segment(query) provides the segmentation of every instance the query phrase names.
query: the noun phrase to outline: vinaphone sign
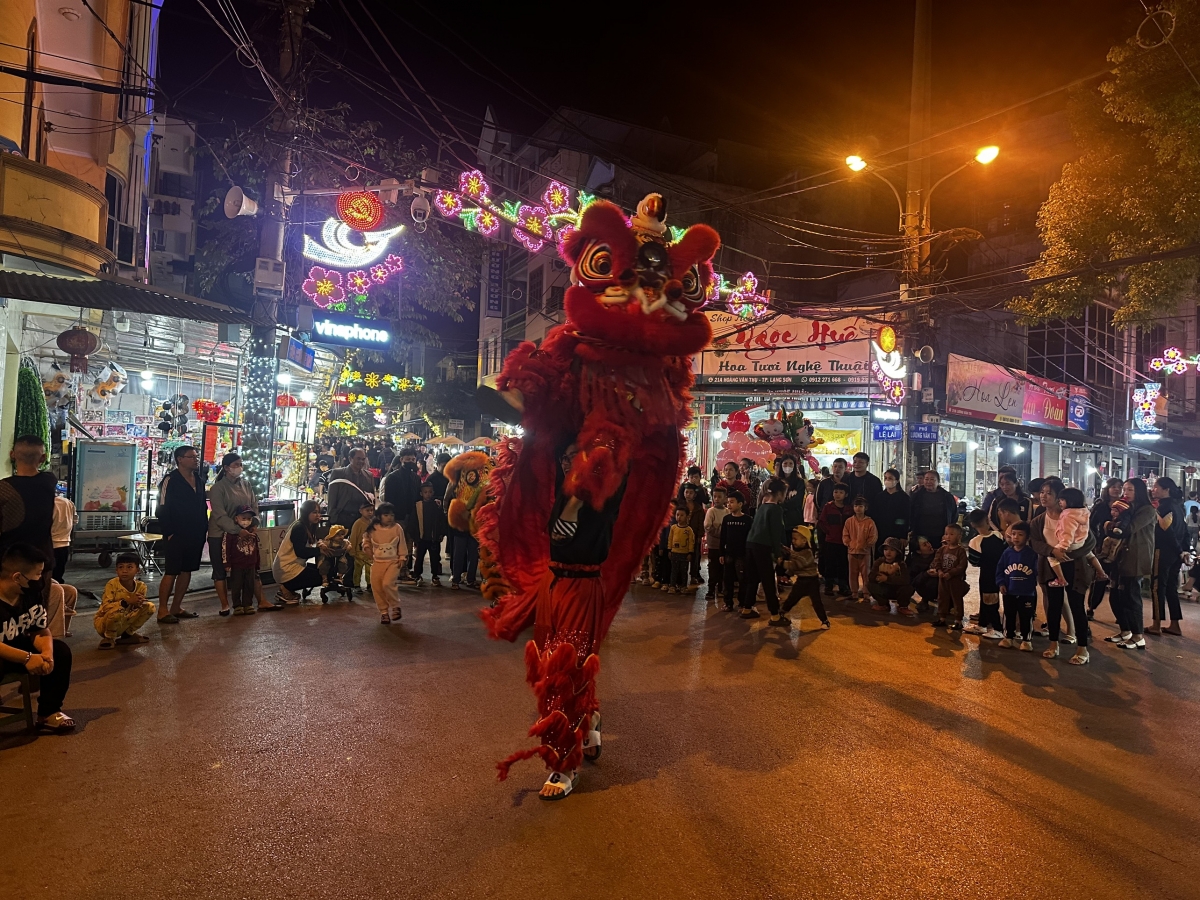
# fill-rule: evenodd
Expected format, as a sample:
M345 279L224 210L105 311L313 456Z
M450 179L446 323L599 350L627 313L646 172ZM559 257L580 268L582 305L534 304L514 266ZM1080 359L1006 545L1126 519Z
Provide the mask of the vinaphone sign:
M315 311L312 336L313 343L332 344L357 347L381 348L390 345L391 333L383 327L386 323L379 320L360 319L344 315Z
M818 387L827 386L867 386L875 384L870 367L871 324L856 317L829 321L780 316L760 325L725 312L711 311L706 313L714 334L714 341L693 359L697 385L768 385Z

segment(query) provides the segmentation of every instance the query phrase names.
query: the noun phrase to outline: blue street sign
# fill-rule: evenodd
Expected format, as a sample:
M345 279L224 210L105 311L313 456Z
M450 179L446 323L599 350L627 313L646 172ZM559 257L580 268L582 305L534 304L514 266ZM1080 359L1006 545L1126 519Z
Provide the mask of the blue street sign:
M938 439L938 435L939 425L930 423L918 423L914 422L908 424L908 440L915 442L937 443Z
M903 424L898 422L886 423L872 422L872 440L880 442L900 442L903 438Z

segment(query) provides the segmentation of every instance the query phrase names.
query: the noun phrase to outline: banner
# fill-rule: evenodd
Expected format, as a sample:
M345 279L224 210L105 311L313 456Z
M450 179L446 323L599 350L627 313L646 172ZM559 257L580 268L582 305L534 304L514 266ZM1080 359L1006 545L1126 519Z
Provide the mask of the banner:
M1026 425L1059 429L1067 429L1067 412L1069 389L1067 385L1033 376L1025 375L1026 381L1021 422Z
M705 351L694 357L694 371L699 385L826 386L869 386L875 383L870 371L870 323L854 318L826 321L780 316L761 325L742 319L727 312L711 311L706 313L714 334L714 340Z
M862 433L860 429L834 429L816 428L813 435L824 440L823 444L815 445L811 448L813 453L823 465L828 465L834 458L843 457L848 460L862 449Z
M993 364L951 354L948 361L947 378L947 410L948 414L1008 424L1021 424L1024 408L1026 383L1024 373Z
M1069 430L1081 431L1090 434L1090 419L1091 409L1090 392L1086 387L1073 385L1069 388L1068 413L1068 419L1067 426Z

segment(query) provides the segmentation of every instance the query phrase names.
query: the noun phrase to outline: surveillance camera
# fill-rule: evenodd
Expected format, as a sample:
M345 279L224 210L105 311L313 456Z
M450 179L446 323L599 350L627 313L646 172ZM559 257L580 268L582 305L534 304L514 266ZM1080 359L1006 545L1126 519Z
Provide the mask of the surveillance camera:
M413 200L410 208L410 212L414 222L420 225L426 223L429 218L431 209L429 201L423 195L418 195Z

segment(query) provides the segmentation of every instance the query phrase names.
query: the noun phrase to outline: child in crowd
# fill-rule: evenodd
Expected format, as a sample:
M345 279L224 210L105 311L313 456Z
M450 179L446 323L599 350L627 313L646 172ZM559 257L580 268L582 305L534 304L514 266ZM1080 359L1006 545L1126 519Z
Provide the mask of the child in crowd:
M934 627L945 626L948 632L961 631L963 627L964 611L963 601L968 589L965 577L967 566L967 554L961 545L962 527L954 523L945 526L942 545L935 553L934 563L929 573L938 578L938 617L933 623ZM947 622L946 615L953 615L952 619Z
M61 494L56 492L52 521L51 535L54 552L54 562L52 576L54 581L62 583L65 577L65 568L69 558L73 528L78 524L78 515L74 503Z
M863 602L867 595L868 572L870 567L870 554L878 540L877 528L873 520L867 517L868 501L863 497L856 497L852 503L853 516L846 521L843 530L843 538L848 558L849 592L852 597L857 596L859 602Z
M892 537L885 540L882 547L882 556L875 563L867 577L868 591L873 599L872 610L880 612L890 612L890 604L896 602L898 614L906 616L916 615L909 606L913 590L908 569L903 562L904 543L900 538Z
M684 505L688 513L688 524L692 531L694 538L694 545L689 562L690 585L697 588L703 581L700 572L700 542L705 530L706 508L700 492L704 491L703 497L707 498L708 494L702 485L696 485L688 481L683 485Z
M719 539L720 560L723 570L723 605L725 610L732 612L735 606L735 588L744 580L746 541L752 521L744 512L745 496L738 490L731 490L727 499L728 513L722 521Z
M930 541L923 536L917 538L917 549L909 556L908 565L910 580L913 588L920 598L918 605L918 611L927 612L937 597L939 582L935 574L931 574L934 565L935 551Z
M980 569L979 581L980 605L978 624L969 626L966 630L989 639L998 640L1003 638L1003 624L1000 617L1000 600L995 574L1001 556L1007 548L1006 539L993 529L988 516L982 509L975 509L968 515L968 522L976 533L967 546L968 563Z
M235 534L224 533L221 546L222 562L228 573L228 591L233 614L241 616L255 614L254 600L260 560L259 538L256 532L257 520L252 507L241 507L235 514L234 521L243 530Z
M363 550L363 537L373 520L375 507L373 501L365 500L360 507L360 517L351 528L350 537L350 551L354 560L353 583L355 589L362 590L362 580L365 573L367 586L365 590L370 591L371 569L370 556Z
M706 513L704 523L704 531L709 562L708 575L709 575L707 596L717 597L724 583L723 570L721 561L720 542L721 526L728 513L728 495L726 489L718 485L712 492L713 505Z
M689 509L685 506L678 506L675 510L675 524L671 526L668 541L669 558L671 567L669 593L685 593L688 587L688 571L696 539L693 531L689 524Z
M150 640L145 636L137 633L138 629L154 616L157 608L155 604L147 600L147 585L138 579L140 567L138 556L133 553L120 553L116 559L116 576L107 582L101 600L101 605L94 618L94 625L101 638L99 649L109 649L118 644L140 644Z
M1111 563L1115 562L1122 546L1128 536L1132 521L1131 505L1121 497L1110 502L1110 521L1104 524L1104 531L1105 535L1101 547L1100 558L1105 563Z
M672 502L669 513L668 520L660 530L658 541L652 552L651 566L653 574L653 580L652 587L666 592L670 590L671 584L671 564L669 548L670 540L670 531L674 527L676 512L678 505Z
M844 536L846 522L854 515L852 507L846 503L850 487L841 483L832 485L832 500L826 503L818 518L818 527L821 537L819 562L826 590L835 596L841 593L849 596L849 561Z
M995 579L1004 602L1005 636L997 646L1010 649L1016 643L1018 619L1020 626L1020 637L1019 650L1032 652L1032 634L1033 620L1036 604L1038 556L1028 545L1029 533L1029 524L1021 521L1011 524L1008 531L1012 545L1004 551L996 568Z
M420 501L415 505L410 521L409 534L413 535L415 561L412 568L413 584L421 584L425 557L427 553L430 560L431 582L433 586L440 586L441 566L441 543L447 532L447 519L440 500L434 498L434 485L427 482L420 487Z
M322 555L318 567L323 579L323 584L321 593L323 601L327 600L327 592L339 590L344 572L343 566L349 549L347 544L348 534L346 527L339 525L332 525L325 538L326 551Z
M1090 514L1086 507L1083 492L1076 488L1067 488L1061 492L1060 498L1063 508L1054 526L1055 534L1054 549L1070 552L1078 549L1086 542L1090 532ZM1048 561L1056 576L1049 586L1065 587L1068 583L1063 574L1061 560L1051 554ZM1108 576L1095 554L1089 553L1086 560L1095 571L1095 581L1108 581Z
M371 583L372 593L381 616L381 625L400 621L402 613L399 602L398 579L400 571L408 555L408 550L403 530L396 520L393 504L383 503L376 509L373 521L364 534L362 546L371 561Z
M791 538L791 547L785 557L784 566L786 571L794 580L789 594L782 607L782 613L787 614L803 599L809 599L818 618L822 630L829 630L830 624L821 597L821 587L818 566L811 547L812 527L803 525L793 527Z

